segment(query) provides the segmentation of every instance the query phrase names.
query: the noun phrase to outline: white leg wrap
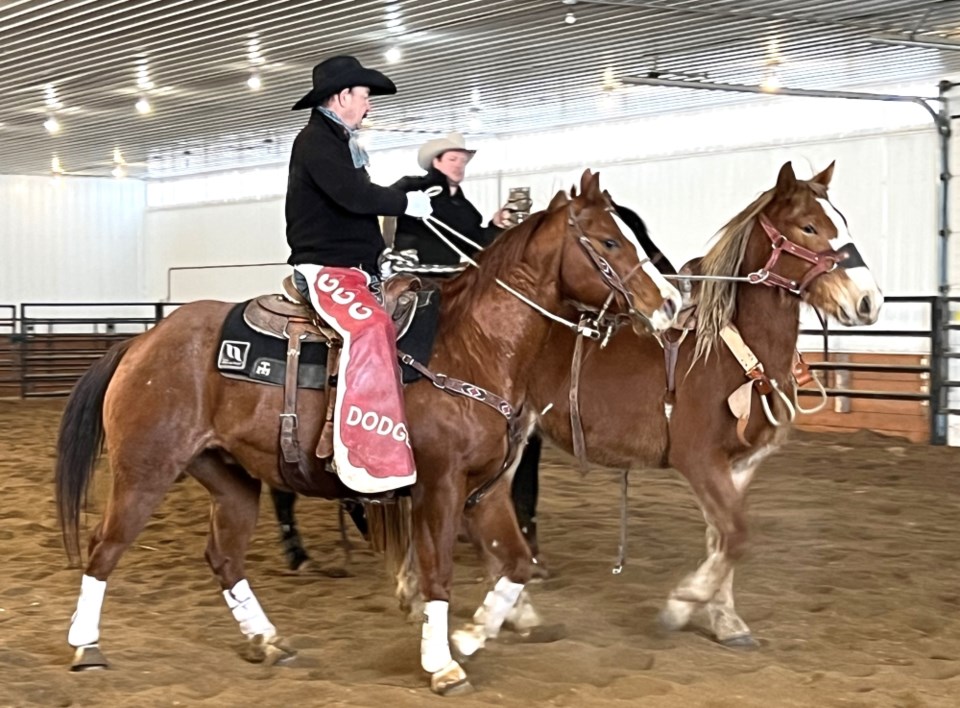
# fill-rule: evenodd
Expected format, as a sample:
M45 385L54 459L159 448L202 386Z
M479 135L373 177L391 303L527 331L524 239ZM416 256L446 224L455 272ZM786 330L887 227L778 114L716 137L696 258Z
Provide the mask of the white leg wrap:
M82 575L81 591L76 610L72 618L67 640L71 646L80 647L98 643L99 637L99 625L106 586L106 581L101 581L89 575Z
M223 595L229 608L240 627L241 632L249 638L262 634L267 639L276 636L276 629L266 617L247 580L239 580L230 590L223 591Z
M426 603L422 628L421 649L421 665L424 670L432 674L445 668L452 660L448 638L448 601L430 601Z
M482 607L478 609L474 616L474 623L483 626L485 636L490 639L497 637L502 626L508 614L516 604L524 587L523 584L513 583L505 577L501 577L493 589L486 596Z

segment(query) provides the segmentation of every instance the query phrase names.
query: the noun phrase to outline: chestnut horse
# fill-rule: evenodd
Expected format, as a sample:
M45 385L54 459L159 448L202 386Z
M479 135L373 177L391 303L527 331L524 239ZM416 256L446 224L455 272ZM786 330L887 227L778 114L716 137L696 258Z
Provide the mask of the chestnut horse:
M727 399L750 379L722 337L725 326L733 324L761 364L763 376L796 402L796 384L793 372L799 329L800 302L806 302L849 326L875 323L883 302L882 294L851 240L845 219L826 197L834 164L808 181L797 180L789 162L782 167L775 187L765 192L724 227L717 242L699 264L699 272L708 278L699 286L696 332L679 343L675 392L668 392L664 347L654 336L619 333L603 349L595 342L585 342L579 381L579 411L587 456L592 463L619 469L673 467L687 479L706 520L706 559L671 591L660 619L671 630L686 626L696 610L702 610L717 641L728 646L754 646L750 629L735 611L733 591L734 565L744 552L747 535L745 495L757 465L781 445L788 427L790 406L772 388L769 419L762 411L759 385L748 386L751 414L741 434ZM575 339L553 327L540 352L528 392L535 411L546 411L538 421L543 435L568 452L575 453L568 395ZM454 642L462 654L471 655L500 629L485 602L468 626L453 633ZM499 508L484 508L482 518L467 517L475 534L488 539L493 535L483 524L503 529L513 526L511 504L501 498ZM491 569L514 567L519 562L510 548L485 543ZM525 593L512 611L514 622L528 626L539 621ZM403 606L416 605L414 579L400 571L398 593Z
M202 300L182 307L153 329L113 349L83 376L68 400L60 431L56 477L58 508L68 553L78 554L81 510L103 439L114 479L103 517L93 531L79 599L67 640L77 648L75 666L105 663L98 646L101 610L108 577L179 475L193 475L212 495L211 528L205 556L256 659L285 658L287 651L247 583L244 559L257 516L261 482L284 489L278 469L278 437L282 390L221 377L214 367L219 330L231 304ZM512 405L515 422L528 431L534 416L527 402L527 387L553 318L573 302L599 307L612 298L615 308L659 331L673 324L680 301L678 291L662 279L618 228L597 176L585 171L576 199L559 192L548 208L503 235L478 257L480 267L443 284L439 330L428 367L496 393ZM411 440L420 476L411 490L412 531L426 607L421 642L421 665L431 676L431 688L441 693L467 684L466 674L450 653L447 628L453 569L453 550L464 506L511 466L504 414L468 398L449 395L425 379L405 390ZM323 392L303 391L299 429L305 457L313 458L325 409ZM531 576L525 543L514 523L514 532L497 537L519 559L506 572L501 589L511 598ZM328 499L354 495L318 462L315 471Z

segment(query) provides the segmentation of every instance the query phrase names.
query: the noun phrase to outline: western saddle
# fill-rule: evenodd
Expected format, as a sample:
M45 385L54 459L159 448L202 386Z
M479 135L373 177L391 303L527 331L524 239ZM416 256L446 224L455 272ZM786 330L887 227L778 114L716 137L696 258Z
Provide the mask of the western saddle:
M325 343L329 349L327 360L326 411L316 454L321 460L331 460L333 453L333 426L339 358L342 342L341 336L320 317L310 303L297 289L290 275L283 279L283 294L262 295L250 301L243 313L245 321L255 332L288 341L284 385L283 410L280 415L280 470L283 478L294 491L309 492L311 485L310 465L302 458L298 434L297 387L301 346L305 342ZM397 340L404 335L414 319L421 282L418 277L408 274L398 274L383 282L383 306L391 316L397 331Z

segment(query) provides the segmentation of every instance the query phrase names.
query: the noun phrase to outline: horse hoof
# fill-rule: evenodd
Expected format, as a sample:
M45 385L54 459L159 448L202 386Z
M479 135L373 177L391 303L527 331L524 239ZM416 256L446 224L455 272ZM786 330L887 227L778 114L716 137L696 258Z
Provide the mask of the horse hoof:
M449 696L462 695L471 692L473 689L462 667L455 661L451 661L447 666L431 675L431 690L435 693L442 696Z
M268 666L289 664L296 656L296 650L286 644L281 637L275 636L268 639L262 635L255 635L247 644L243 657L246 661L253 663L264 664Z
M723 646L728 648L750 650L759 648L759 643L753 638L751 634L748 633L719 640L719 643Z
M110 666L108 662L97 644L93 644L76 648L70 670L76 672L91 670L101 670L106 669Z

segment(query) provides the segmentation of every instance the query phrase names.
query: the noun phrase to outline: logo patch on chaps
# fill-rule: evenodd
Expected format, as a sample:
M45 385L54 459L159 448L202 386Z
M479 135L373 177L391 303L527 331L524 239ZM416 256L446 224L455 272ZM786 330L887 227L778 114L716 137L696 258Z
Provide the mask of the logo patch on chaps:
M225 369L244 370L246 366L250 343L246 342L228 340L224 340L221 345L218 357L218 368Z
M374 432L378 435L391 437L398 442L407 442L407 429L403 422L397 423L387 416L371 411L365 412L355 405L350 405L346 419L346 425L353 427L359 427L370 432Z

